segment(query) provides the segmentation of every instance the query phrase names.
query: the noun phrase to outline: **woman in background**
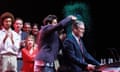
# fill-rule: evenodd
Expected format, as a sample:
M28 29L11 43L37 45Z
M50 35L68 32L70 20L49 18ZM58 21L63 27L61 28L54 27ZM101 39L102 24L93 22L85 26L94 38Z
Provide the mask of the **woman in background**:
M34 69L33 71L34 67L34 59L38 51L38 49L35 43L35 37L32 35L28 35L27 39L26 40L26 47L22 49L23 65L22 68L22 72L34 72Z

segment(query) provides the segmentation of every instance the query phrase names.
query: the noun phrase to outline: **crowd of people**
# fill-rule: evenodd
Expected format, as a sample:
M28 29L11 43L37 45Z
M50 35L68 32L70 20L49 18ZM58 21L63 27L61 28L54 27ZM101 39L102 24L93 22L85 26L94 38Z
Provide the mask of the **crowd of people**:
M22 18L16 17L10 12L4 12L4 13L0 15L0 72L81 72L85 71L87 72L91 71L95 71L95 67L100 65L100 63L93 57L88 53L86 49L82 40L85 30L85 25L83 21L79 21L76 16L70 15L58 22L57 16L55 15L50 14L46 16L43 20L43 26L39 27L37 23L30 24L32 23L28 22L25 22ZM71 24L71 31L68 36L66 33L66 29L69 24Z

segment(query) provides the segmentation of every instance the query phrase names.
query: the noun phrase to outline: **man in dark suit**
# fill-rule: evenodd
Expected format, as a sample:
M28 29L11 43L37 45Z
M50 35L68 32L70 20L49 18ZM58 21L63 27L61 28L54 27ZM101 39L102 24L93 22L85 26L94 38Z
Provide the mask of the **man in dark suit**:
M56 59L58 52L59 48L61 47L60 43L59 34L58 36L58 31L62 29L70 23L67 23L73 20L76 20L76 17L72 16L69 16L64 19L58 23L57 22L57 17L54 15L47 15L49 16L45 17L43 21L44 25L39 32L38 41L38 45L39 49L40 49L38 54L37 55L35 59L34 72L55 72L54 65L54 60Z
M67 36L68 37L64 40L64 44L63 55L65 61L65 65L67 68L67 72L83 72L83 70L87 70L87 72L89 71L93 71L95 70L95 66L100 65L100 63L93 58L87 51L85 48L85 47L81 38L82 38L85 31L85 26L83 22L81 21L77 21L77 20L73 22L72 26L72 30L71 34ZM66 72L65 70L64 72Z

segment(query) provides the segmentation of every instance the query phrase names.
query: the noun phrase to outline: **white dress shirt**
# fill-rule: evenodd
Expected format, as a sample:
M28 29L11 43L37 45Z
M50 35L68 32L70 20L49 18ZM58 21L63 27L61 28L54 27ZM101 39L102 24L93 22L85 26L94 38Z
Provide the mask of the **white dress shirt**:
M18 51L20 47L20 42L21 40L19 35L11 29L9 29L9 32L11 32L13 36L14 45L13 43L12 45L12 42L10 38L11 37L7 37L6 41L5 42L4 44L3 41L4 37L5 39L6 34L6 30L3 28L4 29L0 30L0 54L6 54L8 53L12 54L17 55Z

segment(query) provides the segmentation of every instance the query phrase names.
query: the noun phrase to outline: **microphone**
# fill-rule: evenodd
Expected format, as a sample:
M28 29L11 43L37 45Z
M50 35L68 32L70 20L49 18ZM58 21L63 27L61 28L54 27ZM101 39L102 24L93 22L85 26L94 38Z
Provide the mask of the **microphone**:
M119 59L120 56L116 48L113 48L113 50L116 56L117 61L118 63Z
M108 48L108 49L113 57L115 62L118 62L118 59L116 59L120 57L120 56L115 48Z

